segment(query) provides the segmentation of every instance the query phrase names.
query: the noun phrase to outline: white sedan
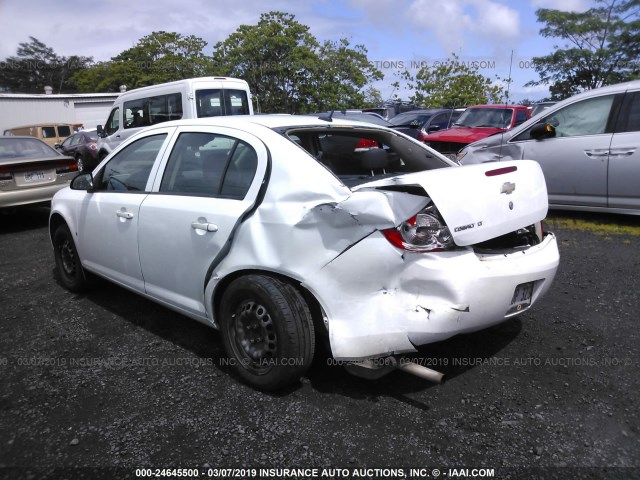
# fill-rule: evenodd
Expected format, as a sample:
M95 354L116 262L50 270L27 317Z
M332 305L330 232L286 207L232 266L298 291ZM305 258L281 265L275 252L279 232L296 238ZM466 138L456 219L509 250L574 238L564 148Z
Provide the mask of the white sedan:
M333 119L279 115L187 120L166 123L146 129L123 144L91 172L80 175L52 200L50 229L59 279L68 290L83 291L96 274L201 322L220 329L225 349L241 378L260 389L276 389L298 380L311 364L318 336L328 337L333 357L367 368L402 364L400 355L416 351L416 347L502 322L529 309L550 288L559 260L556 238L541 227L548 208L545 182L538 164L527 160L460 167L420 143L394 130L369 124Z

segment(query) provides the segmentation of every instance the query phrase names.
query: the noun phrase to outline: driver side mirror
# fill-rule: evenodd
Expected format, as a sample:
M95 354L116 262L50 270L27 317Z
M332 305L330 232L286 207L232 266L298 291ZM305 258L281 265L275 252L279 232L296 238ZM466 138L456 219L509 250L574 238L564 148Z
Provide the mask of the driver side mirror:
M96 130L98 137L103 138L105 137L105 133L102 125L97 125Z
M93 177L91 173L85 173L77 176L71 181L70 188L73 190L80 190L85 191L89 193L93 193L94 189L93 182Z
M532 127L530 131L530 137L536 140L541 140L545 138L551 138L556 136L556 128L548 123L539 123Z

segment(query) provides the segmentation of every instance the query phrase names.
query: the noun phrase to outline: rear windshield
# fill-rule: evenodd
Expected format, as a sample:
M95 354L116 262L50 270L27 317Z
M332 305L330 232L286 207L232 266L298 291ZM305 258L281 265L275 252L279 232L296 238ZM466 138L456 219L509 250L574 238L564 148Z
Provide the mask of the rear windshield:
M389 122L396 126L411 126L412 124L417 125L422 125L428 121L433 115L423 113L421 114L401 114L394 117L389 120Z
M447 167L452 165L431 150L395 133L382 130L363 128L350 128L346 130L338 128L325 128L312 127L308 128L287 130L284 135L297 144L335 174L346 186L353 186L383 177Z
M56 156L60 155L58 152L47 145L43 142L37 139L14 138L8 137L10 138L0 138L0 160L14 158L36 158Z
M467 108L454 125L460 126L473 127L500 128L507 128L511 123L513 113L513 109L497 108Z

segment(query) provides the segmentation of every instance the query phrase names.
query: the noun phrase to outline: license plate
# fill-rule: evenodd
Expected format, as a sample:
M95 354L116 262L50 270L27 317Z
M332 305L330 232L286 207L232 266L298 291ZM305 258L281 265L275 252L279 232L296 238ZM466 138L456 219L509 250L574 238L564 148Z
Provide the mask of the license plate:
M515 289L507 315L520 312L524 310L530 306L531 302L532 295L533 289L533 282L529 282L522 284L518 285Z
M31 183L43 181L46 179L45 172L43 171L31 171L33 172L28 172L24 173L24 179L25 183Z

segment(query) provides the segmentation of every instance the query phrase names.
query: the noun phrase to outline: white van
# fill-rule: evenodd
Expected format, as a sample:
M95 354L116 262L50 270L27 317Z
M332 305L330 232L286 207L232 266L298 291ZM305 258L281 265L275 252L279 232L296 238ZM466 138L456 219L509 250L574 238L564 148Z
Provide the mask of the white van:
M98 159L103 159L121 143L144 127L171 120L233 115L253 115L253 110L248 82L240 79L225 77L200 77L140 88L123 93L116 99L104 127L98 124Z

